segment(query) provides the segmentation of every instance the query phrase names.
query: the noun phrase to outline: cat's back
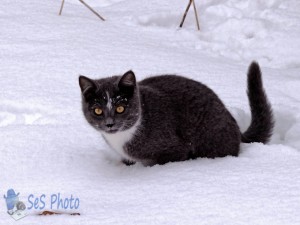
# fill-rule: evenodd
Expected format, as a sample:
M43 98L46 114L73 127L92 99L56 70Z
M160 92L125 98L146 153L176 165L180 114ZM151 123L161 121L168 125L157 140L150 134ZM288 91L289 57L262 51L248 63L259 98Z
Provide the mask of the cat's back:
M191 94L195 91L199 92L200 91L208 92L212 92L208 87L201 83L191 79L182 76L174 75L162 75L158 76L155 76L147 78L139 82L139 85L143 87L150 88L153 90L156 90L162 92L170 92L173 94L180 93L178 94L183 94L184 92L188 92Z
M159 76L155 76L147 78L139 82L139 86L143 88L140 89L152 90L150 91L156 92L165 97L169 96L177 99L181 99L189 96L190 97L196 96L199 97L205 95L207 99L211 96L216 97L213 91L205 85L199 82L182 76L174 75L161 75Z

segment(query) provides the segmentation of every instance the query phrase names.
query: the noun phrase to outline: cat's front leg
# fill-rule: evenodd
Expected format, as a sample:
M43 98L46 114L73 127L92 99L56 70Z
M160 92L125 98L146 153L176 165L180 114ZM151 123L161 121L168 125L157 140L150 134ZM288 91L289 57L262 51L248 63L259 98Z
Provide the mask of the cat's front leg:
M136 162L126 159L122 159L122 163L126 165L126 166L130 166L135 164Z
M142 165L146 167L148 166L151 167L157 164L157 161L155 160L141 160Z

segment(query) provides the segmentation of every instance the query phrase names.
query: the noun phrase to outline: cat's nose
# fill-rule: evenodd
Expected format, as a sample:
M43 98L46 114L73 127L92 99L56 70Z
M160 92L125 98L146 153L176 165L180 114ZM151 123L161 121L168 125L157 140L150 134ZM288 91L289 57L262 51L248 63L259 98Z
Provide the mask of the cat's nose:
M109 128L112 128L114 124L113 123L109 123L105 125Z
M109 118L106 119L105 124L108 128L112 128L114 124L114 123L113 119L109 117Z

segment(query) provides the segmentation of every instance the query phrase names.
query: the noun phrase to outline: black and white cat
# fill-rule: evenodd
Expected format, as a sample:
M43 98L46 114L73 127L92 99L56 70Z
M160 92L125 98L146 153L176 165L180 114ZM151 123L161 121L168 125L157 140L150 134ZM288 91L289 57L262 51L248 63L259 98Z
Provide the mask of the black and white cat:
M238 156L241 142L259 142L266 143L271 138L274 122L271 107L264 92L259 65L255 61L249 66L248 77L248 94L252 117L251 123L247 131L242 135L235 120L215 93L202 83L176 75L164 75L147 78L137 83L133 71L128 71L122 76L115 76L97 80L93 80L83 76L78 77L82 93L82 107L85 118L95 128L100 131L107 142L122 158L125 164L140 162L145 165L163 164L169 162L180 161L202 157L215 158L213 157Z

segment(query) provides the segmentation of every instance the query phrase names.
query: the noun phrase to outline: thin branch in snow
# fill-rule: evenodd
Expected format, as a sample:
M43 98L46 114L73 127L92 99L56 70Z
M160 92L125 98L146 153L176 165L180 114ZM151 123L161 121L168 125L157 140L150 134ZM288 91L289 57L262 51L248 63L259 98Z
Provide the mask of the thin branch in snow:
M193 3L194 13L195 11L195 16L197 24L198 31L199 29L200 31L200 27L198 17L197 11L195 3L195 0L189 0L189 2L184 14L182 20L180 24L180 28L182 27L185 20L187 14L189 10L192 3Z
M64 5L64 0L62 0L61 7L59 13L60 16L62 13L62 12Z
M92 8L82 0L78 0L84 5L97 16L102 20L105 21L105 19L101 16Z
M182 27L186 17L188 11L192 3L192 0L190 0L188 5L183 16L182 20L180 24L180 29Z
M193 6L196 20L197 24L197 27L199 31L200 29L199 20L198 19L198 15L195 3L195 0L191 0L193 1Z
M105 21L105 19L100 15L90 6L82 0L78 0L91 11L98 17L102 20ZM62 12L64 5L64 1L66 0L62 0L61 9L60 7L59 15L63 14L62 13Z

